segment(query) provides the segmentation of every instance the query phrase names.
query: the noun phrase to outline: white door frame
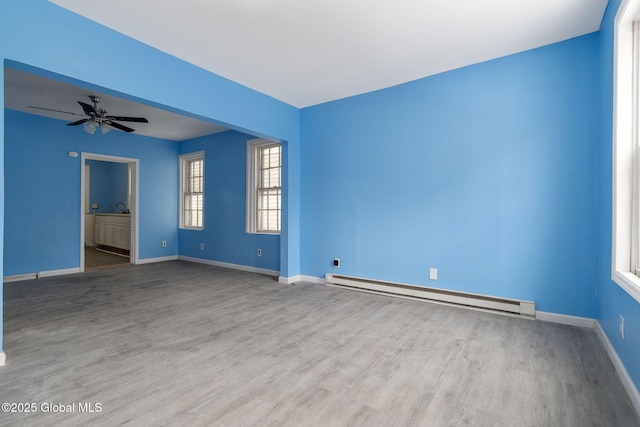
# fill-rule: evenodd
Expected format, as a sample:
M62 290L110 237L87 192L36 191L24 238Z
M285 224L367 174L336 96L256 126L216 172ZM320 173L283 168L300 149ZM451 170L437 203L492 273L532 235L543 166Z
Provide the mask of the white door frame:
M131 169L131 235L130 264L139 264L138 238L139 218L139 199L138 195L139 189L139 159L91 153L82 152L81 157L81 193L80 250L80 272L85 271L85 258L84 254L85 238L85 210L86 205L85 194L85 170L86 160L94 160L118 163L125 163L129 165Z

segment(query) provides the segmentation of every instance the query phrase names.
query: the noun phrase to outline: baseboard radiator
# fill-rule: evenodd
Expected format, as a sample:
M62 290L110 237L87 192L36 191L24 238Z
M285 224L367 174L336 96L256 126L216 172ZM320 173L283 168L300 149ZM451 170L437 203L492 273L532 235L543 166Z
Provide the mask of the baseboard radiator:
M535 318L535 302L503 298L455 291L383 281L326 273L325 280L327 285L348 289L425 301L460 306L501 313L515 314L531 318Z

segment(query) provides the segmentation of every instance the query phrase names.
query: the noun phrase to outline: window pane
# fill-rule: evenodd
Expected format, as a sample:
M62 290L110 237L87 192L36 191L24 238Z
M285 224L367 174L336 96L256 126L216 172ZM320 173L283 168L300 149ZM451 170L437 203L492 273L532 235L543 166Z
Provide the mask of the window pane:
M278 195L274 193L270 193L268 197L268 209L277 209L277 203L278 205L277 198L278 200Z
M280 165L280 155L279 150L274 148L275 149L270 150L270 166L273 167L279 167Z
M190 161L188 169L189 169L187 180L187 192L203 192L203 160L196 160L194 161Z
M185 205L184 225L188 227L202 227L203 207L203 194L186 194L185 197L184 207Z
M261 188L269 188L270 186L269 182L270 180L270 170L268 169L262 171Z
M195 160L184 160L183 167L184 192L183 195L183 222L182 226L187 227L203 227L204 193L204 159L197 159Z
M268 232L280 232L281 186L281 146L276 144L272 144L269 146L259 146L256 150L257 175L256 184L257 184L255 201L257 201L257 205L255 214L257 231Z
M280 215L281 193L281 189L268 189L259 191L258 226L259 231L280 231Z

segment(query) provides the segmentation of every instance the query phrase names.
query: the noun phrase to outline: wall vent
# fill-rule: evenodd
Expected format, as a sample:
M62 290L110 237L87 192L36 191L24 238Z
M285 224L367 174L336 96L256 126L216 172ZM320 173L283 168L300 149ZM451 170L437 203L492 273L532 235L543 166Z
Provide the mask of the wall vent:
M327 285L348 289L430 302L451 305L463 306L480 310L520 315L526 317L535 318L535 302L496 297L448 290L383 281L326 273L325 280Z

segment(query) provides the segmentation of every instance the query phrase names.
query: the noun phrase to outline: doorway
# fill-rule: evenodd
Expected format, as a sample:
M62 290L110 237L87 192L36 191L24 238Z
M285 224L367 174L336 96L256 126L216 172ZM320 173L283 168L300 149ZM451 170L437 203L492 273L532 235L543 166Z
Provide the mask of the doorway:
M81 198L81 218L80 267L81 271L125 264L137 264L138 260L138 159L88 153L82 153Z

